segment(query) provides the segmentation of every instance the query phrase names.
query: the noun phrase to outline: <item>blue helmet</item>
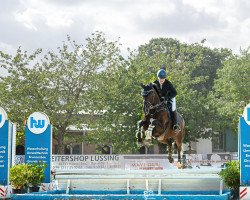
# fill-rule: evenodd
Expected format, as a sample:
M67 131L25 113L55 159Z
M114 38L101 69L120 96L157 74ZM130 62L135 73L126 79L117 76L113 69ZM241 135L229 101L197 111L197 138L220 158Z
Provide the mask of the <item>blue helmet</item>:
M160 69L157 73L157 77L161 79L163 79L167 77L167 74L165 70L164 69Z

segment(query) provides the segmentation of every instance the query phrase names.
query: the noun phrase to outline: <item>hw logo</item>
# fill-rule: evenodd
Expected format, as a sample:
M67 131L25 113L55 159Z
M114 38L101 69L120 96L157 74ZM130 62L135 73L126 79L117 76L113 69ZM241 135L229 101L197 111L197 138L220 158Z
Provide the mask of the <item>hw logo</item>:
M45 125L45 120L36 120L32 117L30 117L30 128L34 128L32 127L39 128L43 128Z
M246 123L250 126L250 104L249 104L245 107L244 111L243 116Z
M2 127L7 119L7 115L4 109L0 107L0 129Z
M44 132L47 128L50 122L49 123L49 119L47 115L43 113L37 112L35 112L29 116L27 125L29 130L33 133L36 134L40 134Z

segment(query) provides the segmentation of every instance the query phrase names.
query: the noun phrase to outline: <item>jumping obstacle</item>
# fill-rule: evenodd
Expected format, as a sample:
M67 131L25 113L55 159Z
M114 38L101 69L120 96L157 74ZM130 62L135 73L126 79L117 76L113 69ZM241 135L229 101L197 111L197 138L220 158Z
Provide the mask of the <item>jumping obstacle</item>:
M33 194L13 195L12 198L17 200L24 199L95 199L164 199L168 200L175 199L197 199L195 200L202 199L216 199L225 200L229 199L230 193L224 190L223 182L218 175L220 169L211 167L204 167L206 168L188 169L153 170L109 170L105 169L65 170L57 170L54 174L54 179L56 180L55 191L40 192Z
M206 170L200 169L196 170L192 169L173 169L175 170L154 171L150 171L140 170L136 171L116 170L89 170L57 171L55 174L55 178L58 182L58 187L64 189L68 191L76 189L85 190L92 190L96 188L103 190L122 190L126 189L126 194L129 195L135 190L152 191L157 191L157 195L161 195L163 191L179 191L185 189L185 191L203 191L207 190L216 191L221 195L223 191L223 183L218 175L219 169L214 169Z
M63 163L58 162L56 167L59 167L55 171L54 178L57 182L57 188L65 191L65 195L74 195L80 192L83 198L87 196L92 199L105 199L108 197L111 199L110 195L115 199L134 199L145 199L145 195L151 194L151 198L157 198L161 199L167 197L176 198L180 195L188 199L197 198L201 195L203 200L204 198L221 199L228 199L227 197L228 193L225 194L223 182L218 175L218 173L222 168L214 167L193 165L193 169L178 169L176 165L177 163L172 164L166 159L166 155L115 155L111 156L99 155L86 155L83 159L77 156L65 157L59 156L56 157L52 156L55 161L63 158L65 160L77 160L81 159L88 164L87 167L98 167L98 160L110 159L110 162L105 162L107 167L112 167L116 166L118 168L112 169L107 168L105 169L69 169L74 166L68 166L67 170L60 167ZM96 194L103 196L98 198L96 196ZM177 160L177 155L172 156ZM210 164L214 163L210 160ZM100 166L103 162L99 162ZM188 160L190 161L191 156Z

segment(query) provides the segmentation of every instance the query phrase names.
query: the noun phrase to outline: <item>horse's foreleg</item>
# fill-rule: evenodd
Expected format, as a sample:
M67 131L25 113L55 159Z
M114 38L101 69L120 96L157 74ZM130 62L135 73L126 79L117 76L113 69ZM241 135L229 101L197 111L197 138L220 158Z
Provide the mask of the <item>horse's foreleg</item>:
M142 134L142 128L141 127L143 126L144 122L145 121L141 120L139 122L138 120L137 127L136 137L137 139L137 143L140 143L138 144L142 143L142 142L143 134L142 136L143 132Z
M151 143L153 131L154 127L155 129L154 121L157 121L155 119L151 118L150 119L150 123L147 128L145 132L145 140L149 143Z

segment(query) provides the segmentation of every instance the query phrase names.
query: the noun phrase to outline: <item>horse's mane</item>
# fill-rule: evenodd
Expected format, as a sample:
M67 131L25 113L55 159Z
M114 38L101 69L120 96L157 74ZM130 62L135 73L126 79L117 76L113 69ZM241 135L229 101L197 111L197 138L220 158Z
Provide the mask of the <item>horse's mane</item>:
M151 90L154 89L156 92L159 98L161 97L160 92L160 90L157 84L155 83L149 83L146 85L142 85L143 89L142 94L146 93Z
M146 92L151 90L153 86L152 87L152 83L148 83L150 84L145 85L143 89L145 92L146 90Z
M152 85L156 92L159 98L161 97L160 92L160 90L157 84L156 83L152 83Z

